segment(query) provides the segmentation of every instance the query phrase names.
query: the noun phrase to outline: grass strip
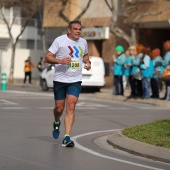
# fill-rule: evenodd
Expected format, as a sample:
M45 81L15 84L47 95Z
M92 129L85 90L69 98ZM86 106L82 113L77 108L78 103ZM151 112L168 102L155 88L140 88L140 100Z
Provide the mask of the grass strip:
M123 135L135 140L146 143L157 146L166 148L170 148L170 119L165 119L167 120L163 120L154 122L147 124L140 125L133 127L125 128L122 132Z

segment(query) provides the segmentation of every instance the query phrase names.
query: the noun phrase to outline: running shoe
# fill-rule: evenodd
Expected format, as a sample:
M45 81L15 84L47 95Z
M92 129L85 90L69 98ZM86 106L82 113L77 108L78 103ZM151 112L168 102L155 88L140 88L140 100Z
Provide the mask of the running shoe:
M53 128L52 135L53 133L53 138L58 139L58 138L60 134L60 126L61 122L60 119L58 124L54 122L53 124Z
M74 147L74 143L70 138L70 136L65 136L63 140L62 146L69 147Z

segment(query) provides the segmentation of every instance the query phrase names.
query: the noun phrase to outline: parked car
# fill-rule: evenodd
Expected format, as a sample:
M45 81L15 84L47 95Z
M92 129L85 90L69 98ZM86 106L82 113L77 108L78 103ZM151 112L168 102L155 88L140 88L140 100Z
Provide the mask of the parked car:
M101 57L97 57L93 56L91 58L90 56L91 66L91 70L88 71L85 69L84 68L85 63L82 64L83 67L82 72L82 87L87 87L92 88L96 90L101 90L99 89L105 85L105 72L103 59ZM40 79L40 84L41 86L43 91L47 91L48 89L53 87L53 79L55 66L54 65L50 65L46 68L45 68L41 74Z

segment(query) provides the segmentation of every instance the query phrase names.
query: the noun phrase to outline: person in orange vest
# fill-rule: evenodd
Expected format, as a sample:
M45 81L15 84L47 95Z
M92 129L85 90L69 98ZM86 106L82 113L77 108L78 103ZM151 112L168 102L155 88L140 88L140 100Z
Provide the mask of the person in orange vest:
M24 83L25 84L27 79L27 75L29 78L29 84L31 84L32 76L32 72L31 71L33 67L34 69L35 65L31 60L31 56L30 58L29 56L27 60L25 60L25 65L24 70L25 74Z

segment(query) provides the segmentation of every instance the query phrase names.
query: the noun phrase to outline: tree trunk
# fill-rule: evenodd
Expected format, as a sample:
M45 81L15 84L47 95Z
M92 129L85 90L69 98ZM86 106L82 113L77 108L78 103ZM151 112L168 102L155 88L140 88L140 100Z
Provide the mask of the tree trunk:
M118 37L119 37L125 40L129 45L129 46L133 46L131 45L135 46L137 42L136 32L134 28L131 28L131 35L129 35L126 33L120 28L116 26L111 25L110 28L110 32L117 36Z
M10 67L9 80L8 82L11 84L13 84L14 80L14 70L15 60L15 56L16 44L12 44L12 51L11 62L10 66L11 65Z
M42 27L42 36L43 50L44 54L47 50L46 43L46 35L45 28Z
M133 45L134 47L137 43L136 30L133 28L131 28L131 36L129 41L129 45L132 46Z

